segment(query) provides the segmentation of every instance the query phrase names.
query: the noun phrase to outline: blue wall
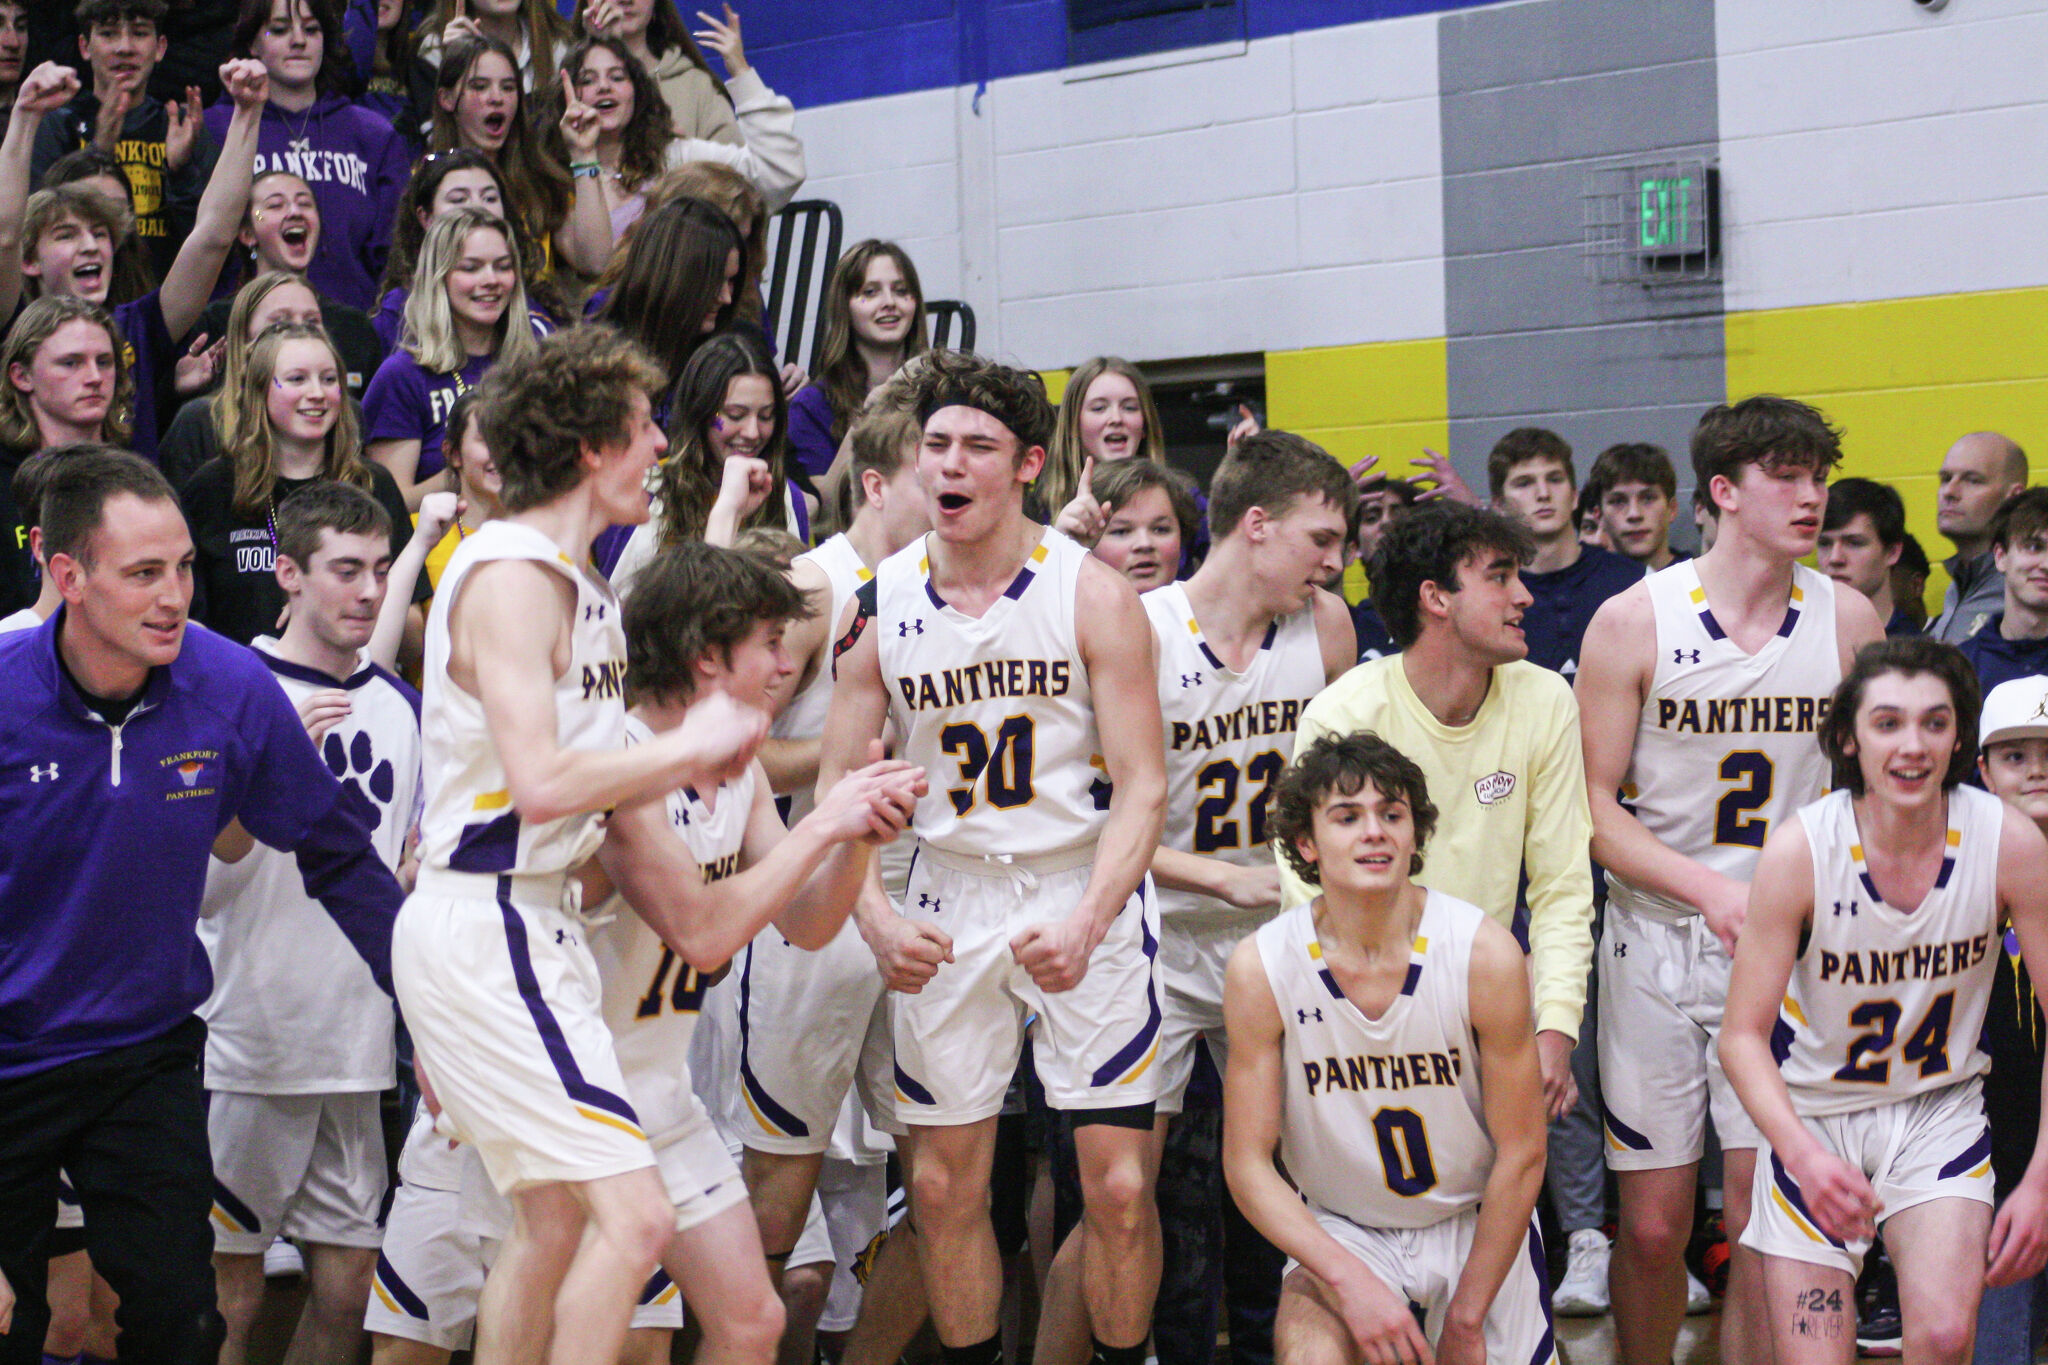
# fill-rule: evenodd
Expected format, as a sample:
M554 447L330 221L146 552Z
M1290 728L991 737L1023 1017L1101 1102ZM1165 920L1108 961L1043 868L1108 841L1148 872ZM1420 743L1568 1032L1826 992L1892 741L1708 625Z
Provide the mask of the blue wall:
M740 0L748 57L758 63L767 82L801 108L928 89L980 84L993 79L1059 69L1069 63L1065 0L803 0ZM1382 18L1474 7L1488 0L1243 0L1232 20L1237 36L1254 39ZM1166 28L1162 49L1216 40L1212 22ZM693 22L696 0L678 0Z

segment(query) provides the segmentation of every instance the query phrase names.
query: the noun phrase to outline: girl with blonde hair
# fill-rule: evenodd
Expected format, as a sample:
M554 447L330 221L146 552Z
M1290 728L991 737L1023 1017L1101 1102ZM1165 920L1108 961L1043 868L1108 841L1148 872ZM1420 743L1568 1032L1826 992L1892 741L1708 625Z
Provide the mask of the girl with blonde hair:
M195 549L192 618L244 644L275 629L286 601L275 577L275 508L302 486L320 480L344 481L371 493L393 517L392 551L394 558L410 536L410 520L401 494L389 473L364 459L358 422L345 390L339 353L322 327L284 320L265 328L250 346L233 394L219 409L221 456L200 467L180 492Z
M504 222L484 209L464 207L434 220L421 246L398 349L387 358L370 383L363 406L370 458L391 472L411 509L436 486L444 464L441 450L447 414L456 397L474 387L495 360L523 357L536 346L517 247Z

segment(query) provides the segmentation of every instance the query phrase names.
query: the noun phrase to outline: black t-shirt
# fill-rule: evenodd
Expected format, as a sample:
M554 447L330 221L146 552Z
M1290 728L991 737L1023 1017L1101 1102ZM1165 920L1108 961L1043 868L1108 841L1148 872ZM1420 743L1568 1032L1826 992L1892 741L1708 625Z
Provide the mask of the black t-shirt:
M181 500L196 552L191 618L245 645L260 635L274 633L287 600L275 577L275 555L267 513L248 520L233 512L233 471L227 460L217 457L201 467L181 490ZM397 556L411 537L412 520L392 475L380 466L371 463L372 494L392 518L392 554ZM276 479L272 505L278 505L313 480ZM412 600L423 601L432 591L423 573Z
M0 536L5 536L5 546L0 548L0 615L8 615L34 604L40 592L39 578L30 552L27 519L15 505L11 491L13 480L22 463L34 453L34 449L0 445Z

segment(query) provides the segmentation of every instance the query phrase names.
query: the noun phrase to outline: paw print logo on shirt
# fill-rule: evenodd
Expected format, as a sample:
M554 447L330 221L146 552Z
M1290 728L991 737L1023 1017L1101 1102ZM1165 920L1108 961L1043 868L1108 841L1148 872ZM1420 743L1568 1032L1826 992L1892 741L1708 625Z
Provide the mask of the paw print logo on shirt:
M375 754L370 734L359 730L346 740L338 733L330 732L324 742L322 755L330 770L346 789L379 809L390 805L395 791L395 772L389 759L379 760ZM372 824L377 823L373 813Z

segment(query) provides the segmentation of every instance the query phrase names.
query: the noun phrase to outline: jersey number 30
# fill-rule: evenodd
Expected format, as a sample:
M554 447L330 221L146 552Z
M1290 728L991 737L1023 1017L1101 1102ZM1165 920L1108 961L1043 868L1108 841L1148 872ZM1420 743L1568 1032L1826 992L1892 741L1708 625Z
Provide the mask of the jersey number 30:
M957 755L962 786L950 788L947 793L958 815L965 817L976 804L978 784L992 808L1011 809L1028 805L1034 797L1032 782L1035 730L1033 720L1028 714L1008 717L997 727L993 740L977 725L963 722L946 725L940 732L939 747L944 754Z

